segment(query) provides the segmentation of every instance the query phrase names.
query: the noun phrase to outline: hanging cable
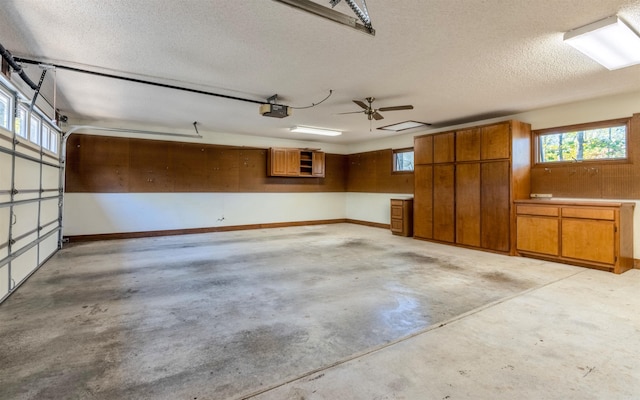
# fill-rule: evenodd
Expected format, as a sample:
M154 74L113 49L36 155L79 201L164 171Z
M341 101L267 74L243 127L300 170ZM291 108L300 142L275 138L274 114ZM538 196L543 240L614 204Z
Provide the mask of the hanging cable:
M324 99L317 103L312 103L310 106L298 107L289 106L289 108L294 109L306 109L314 107L322 103L328 99L332 94L332 90L330 88L329 93Z

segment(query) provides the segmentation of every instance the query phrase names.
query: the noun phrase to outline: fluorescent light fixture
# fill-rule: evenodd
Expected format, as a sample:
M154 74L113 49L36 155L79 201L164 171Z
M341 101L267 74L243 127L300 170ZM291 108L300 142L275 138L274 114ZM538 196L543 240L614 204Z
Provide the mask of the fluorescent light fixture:
M610 70L614 70L631 66L636 64L640 64L640 37L627 25L615 15L570 31L564 34L564 41Z
M431 124L411 120L399 123L385 126L376 129L383 130L388 130L397 132L430 125Z
M311 134L329 136L338 136L342 134L341 131L329 129L312 127L304 126L295 126L290 129L290 132Z

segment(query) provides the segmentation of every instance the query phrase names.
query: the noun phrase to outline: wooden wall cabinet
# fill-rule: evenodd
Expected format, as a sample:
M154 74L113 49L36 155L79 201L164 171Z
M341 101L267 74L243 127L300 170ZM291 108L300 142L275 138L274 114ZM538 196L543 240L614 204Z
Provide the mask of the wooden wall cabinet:
M633 210L636 203L620 202L579 202L544 200L516 200L517 226L517 250L521 255L606 270L619 274L633 267Z
M267 169L269 176L304 177L325 177L325 153L311 150L292 148L270 148L267 160L268 164Z
M414 139L416 167L414 175L414 237L510 254L515 254L515 215L513 209L513 200L530 198L530 125L515 121L506 121L494 124L467 128L461 130L420 136Z
M413 232L412 228L413 224L413 199L391 199L390 226L392 234L403 236L412 236Z

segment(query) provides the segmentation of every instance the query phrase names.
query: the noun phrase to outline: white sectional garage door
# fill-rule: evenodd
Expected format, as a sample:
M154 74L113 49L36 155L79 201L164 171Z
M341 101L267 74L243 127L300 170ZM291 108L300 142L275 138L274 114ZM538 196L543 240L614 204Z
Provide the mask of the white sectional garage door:
M14 291L40 266L57 251L60 237L61 216L60 212L61 196L61 185L59 154L60 134L47 117L35 110L30 110L29 99L23 98L7 84L0 82L0 303Z

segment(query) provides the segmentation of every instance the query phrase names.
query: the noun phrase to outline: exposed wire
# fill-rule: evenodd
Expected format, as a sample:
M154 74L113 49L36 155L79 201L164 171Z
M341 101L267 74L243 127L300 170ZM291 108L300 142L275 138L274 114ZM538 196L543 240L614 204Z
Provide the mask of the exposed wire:
M294 109L306 109L314 107L322 103L328 99L332 94L332 90L330 88L329 93L324 99L317 103L313 103L309 106L301 107L297 107L289 106L289 108Z

